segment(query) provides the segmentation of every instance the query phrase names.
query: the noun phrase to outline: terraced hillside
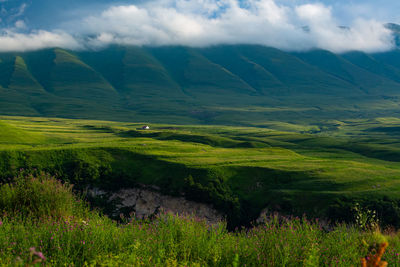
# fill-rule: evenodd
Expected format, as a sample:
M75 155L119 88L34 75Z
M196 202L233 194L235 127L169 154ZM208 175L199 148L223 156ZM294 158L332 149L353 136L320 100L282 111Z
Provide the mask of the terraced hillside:
M302 120L308 123L326 119L369 118L399 115L400 75L399 50L377 54L354 52L338 55L327 51L317 50L300 53L291 53L268 47L249 45L226 45L205 48L173 47L129 47L115 46L99 51L67 51L59 48L25 53L0 53L0 114L129 121L147 120L163 123L189 124L260 125L268 119L290 122Z
M19 172L21 167L30 171L45 171L76 184L77 188L98 187L109 190L136 186L140 184L158 185L163 193L173 195L184 195L189 199L212 204L227 215L231 226L245 224L256 218L262 209L300 215L305 212L311 216L321 216L333 219L350 219L355 202L374 208L387 223L396 225L400 220L400 166L400 144L397 137L400 127L400 120L395 118L383 118L372 120L327 121L318 125L298 125L270 121L265 123L264 127L186 126L151 124L151 130L145 131L141 130L142 123L130 123L99 121L13 117L2 117L0 127L0 167L1 179L6 179Z

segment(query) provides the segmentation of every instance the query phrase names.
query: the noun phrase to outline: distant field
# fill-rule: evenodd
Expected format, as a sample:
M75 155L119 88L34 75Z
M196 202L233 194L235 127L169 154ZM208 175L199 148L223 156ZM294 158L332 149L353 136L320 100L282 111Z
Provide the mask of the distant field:
M295 214L307 213L312 216L324 216L333 219L349 219L354 202L360 202L377 210L380 216L385 217L386 223L395 224L400 221L400 143L398 139L400 132L400 118L381 118L370 120L327 121L312 125L299 125L269 121L258 127L190 126L150 124L151 129L144 131L140 128L147 123L129 123L102 121L58 119L33 117L0 117L0 177L4 180L19 172L20 168L45 171L72 182L82 189L88 186L96 186L111 190L142 184L160 185L164 193L174 195L185 194L188 199L211 203L218 209L226 213L231 225L245 224L257 217L260 211L267 207L272 211Z

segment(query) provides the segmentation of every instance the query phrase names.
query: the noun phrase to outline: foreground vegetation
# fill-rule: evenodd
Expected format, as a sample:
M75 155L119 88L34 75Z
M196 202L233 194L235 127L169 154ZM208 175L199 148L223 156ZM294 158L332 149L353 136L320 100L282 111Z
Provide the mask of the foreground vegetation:
M47 175L42 174L37 176L27 175L20 175L11 181L0 186L0 262L1 266L27 266L36 264L50 266L237 266L358 266L361 262L361 258L374 251L374 247L381 242L388 241L390 245L383 259L389 262L389 266L400 266L400 235L392 231L388 236L375 231L363 230L359 226L341 225L328 229L317 221L310 221L304 218L286 218L275 216L270 217L265 223L256 227L228 232L224 223L210 226L203 221L190 216L161 215L153 220L139 221L129 218L122 218L122 222L115 222L95 211L90 211L85 203L72 193L72 188Z

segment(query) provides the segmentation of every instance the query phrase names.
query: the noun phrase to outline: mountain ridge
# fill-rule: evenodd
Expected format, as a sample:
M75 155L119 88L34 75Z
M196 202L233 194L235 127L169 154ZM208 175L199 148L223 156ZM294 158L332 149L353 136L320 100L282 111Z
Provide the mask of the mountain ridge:
M70 51L58 48L22 53L0 53L0 113L6 115L33 115L120 120L135 120L182 123L240 124L247 125L258 124L267 119L293 120L298 116L311 120L319 120L352 117L374 117L398 113L397 109L400 102L400 60L400 52L396 49L390 52L371 54L356 52L337 54L317 49L304 52L287 52L274 48L255 45L221 45L205 48L195 48L180 46L148 47L124 46L114 46L98 51ZM302 112L292 112L297 108ZM316 106L318 111L312 111Z

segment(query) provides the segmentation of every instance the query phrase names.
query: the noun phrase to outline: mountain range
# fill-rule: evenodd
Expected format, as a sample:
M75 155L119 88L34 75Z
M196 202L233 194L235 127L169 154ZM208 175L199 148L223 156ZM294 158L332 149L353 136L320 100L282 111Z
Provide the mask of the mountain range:
M177 123L196 123L260 125L266 120L291 121L301 119L306 121L366 117L393 116L399 115L400 91L400 50L396 49L390 52L371 54L356 51L342 54L336 54L323 50L315 50L304 52L288 52L269 47L253 45L219 45L206 48L193 48L181 46L148 47L114 46L98 51L70 51L58 48L30 52L0 53L0 114L8 115L40 116Z

